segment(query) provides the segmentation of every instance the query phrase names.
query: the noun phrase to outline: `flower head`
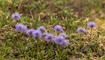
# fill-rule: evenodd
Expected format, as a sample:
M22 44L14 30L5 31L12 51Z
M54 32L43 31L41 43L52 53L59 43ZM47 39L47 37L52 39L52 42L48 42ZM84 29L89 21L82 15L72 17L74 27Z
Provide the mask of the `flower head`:
M55 39L55 43L58 44L62 44L63 41L64 43L65 38L61 36L57 36Z
M49 34L45 32L41 35L46 36Z
M36 30L32 32L33 39L34 38L41 38L42 36L42 32L38 30Z
M46 41L51 42L54 40L54 35L53 34L49 34L45 36Z
M26 30L26 35L32 35L32 32L36 31L33 29L28 29L30 30Z
M63 36L65 38L68 36L64 33L60 33L59 36Z
M63 31L63 29L61 25L56 25L54 28L55 31Z
M22 32L26 30L27 30L27 26L24 25L20 23L18 23L18 25L17 23L15 27L17 31Z
M79 32L86 32L85 28L80 27L76 30Z
M47 29L43 26L39 26L41 27L37 28L37 30L43 31Z
M12 15L12 19L17 20L21 19L21 17L19 13L15 13L13 14Z
M63 46L67 46L69 43L69 41L65 40L60 44Z
M96 23L94 22L89 22L87 26L88 28L92 28L96 27Z

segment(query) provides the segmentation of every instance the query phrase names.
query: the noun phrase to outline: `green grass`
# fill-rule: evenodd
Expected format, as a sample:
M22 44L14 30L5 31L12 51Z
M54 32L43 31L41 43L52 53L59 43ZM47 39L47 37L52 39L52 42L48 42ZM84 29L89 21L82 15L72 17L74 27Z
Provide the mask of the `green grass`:
M7 59L11 60L12 59L29 60L33 59L34 60L71 60L75 59L86 60L94 60L92 59L101 60L105 60L105 47L104 49L105 43L105 31L101 29L101 27L97 25L96 29L93 29L93 32L92 32L86 27L88 22L92 20L91 16L94 14L94 12L92 15L92 11L96 11L95 12L95 15L98 15L99 18L100 16L100 12L101 10L104 14L104 7L101 7L104 5L104 1L100 0L92 0L94 1L86 0L89 2L87 3L82 3L83 0L76 1L68 0L22 0L9 0L13 2L11 3L7 2L9 1L4 0L0 0L0 11L3 11L1 12L0 13L0 60L4 60ZM55 42L49 43L47 43L44 38L44 37L39 40L35 39L34 39L30 36L31 37L27 37L25 33L20 33L15 30L15 26L17 23L16 21L12 20L11 15L16 12L18 12L20 13L22 18L21 19L19 22L23 23L25 25L29 27L27 28L32 28L36 29L38 27L43 25L47 28L47 32L54 33L56 36L57 32L54 32L53 28L54 26L59 24L63 26L64 31L67 35L67 38L65 38L69 41L69 45L67 47L63 47L54 43ZM84 34L77 33L76 31L79 26L85 27L88 31L88 33ZM88 21L85 19L89 18L89 20ZM76 4L72 4L72 2L74 3ZM97 18L97 16L95 16L95 18ZM84 7L81 7L82 6ZM93 36L90 36L91 35Z

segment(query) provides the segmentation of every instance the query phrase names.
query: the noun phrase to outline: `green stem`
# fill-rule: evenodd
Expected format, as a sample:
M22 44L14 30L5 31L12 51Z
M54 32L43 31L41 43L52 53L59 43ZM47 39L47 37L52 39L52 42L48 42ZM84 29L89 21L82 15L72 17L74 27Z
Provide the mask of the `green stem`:
M91 29L91 35L90 36L92 40L93 31L92 33L92 27Z

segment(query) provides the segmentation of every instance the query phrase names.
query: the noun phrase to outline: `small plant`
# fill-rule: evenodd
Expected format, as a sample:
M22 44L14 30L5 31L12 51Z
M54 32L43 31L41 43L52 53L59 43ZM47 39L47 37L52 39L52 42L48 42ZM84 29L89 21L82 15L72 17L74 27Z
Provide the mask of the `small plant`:
M59 32L63 31L63 30L62 26L58 25L57 24L54 28L55 31L61 31Z
M23 31L27 30L27 27L24 25L20 23L18 23L18 25L17 23L15 27L16 29L16 30L20 32L25 32Z
M88 28L92 28L96 27L96 23L94 22L89 22L87 26Z
M82 33L86 32L85 28L80 27L76 30L79 32L84 32Z
M20 20L21 18L20 14L19 13L16 13L12 14L12 19L15 20Z

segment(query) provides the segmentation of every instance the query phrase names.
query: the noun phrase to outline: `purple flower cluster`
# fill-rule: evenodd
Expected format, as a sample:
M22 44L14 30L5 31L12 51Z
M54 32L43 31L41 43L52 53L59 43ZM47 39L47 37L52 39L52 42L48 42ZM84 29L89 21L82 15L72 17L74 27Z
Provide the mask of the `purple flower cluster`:
M96 23L94 22L89 22L87 26L88 28L92 28L96 27Z
M67 46L69 43L69 41L65 40L60 44L63 46Z
M85 28L80 27L76 30L79 32L86 32Z
M60 33L59 36L61 36L65 38L68 36L64 33Z
M96 23L94 22L89 22L87 25L88 28L92 28L96 27ZM86 29L81 27L80 26L77 30L77 31L83 33L81 32L86 32Z
M54 28L55 31L59 31L59 32L63 31L63 29L61 25L56 25Z
M58 35L55 39L55 43L60 45L63 46L67 46L69 43L70 42L66 40L65 37L59 35L59 37Z
M41 27L37 28L37 30L44 31L47 29L43 26L39 26Z
M17 23L19 24L15 24L17 25L15 26L17 31L22 32L24 32L25 30L26 34L26 35L31 36L34 38L38 38L39 40L43 35L45 39L47 42L56 42L54 43L59 44L63 46L66 46L70 43L65 39L67 35L65 33L61 33L56 37L55 38L54 34L43 32L43 33L41 32L46 30L47 29L43 26L41 26L36 29L37 30L33 29L26 29L28 28L24 25L20 23ZM63 29L62 28L62 30L63 30Z
M32 35L32 33L36 30L32 29L28 29L27 31L26 29L26 35Z
M50 33L44 32L46 29L44 26L41 26L36 29L37 30L33 29L28 29L27 26L26 26L21 23L17 23L15 27L17 31L22 32L20 33L25 32L27 36L31 36L35 39L38 38L39 39L43 37L45 38L45 41L50 42L56 42L54 43L59 44L63 46L67 46L69 43L65 38L68 36L64 33L60 33L57 37L53 36L55 35ZM19 13L16 13L12 14L12 19L15 20L20 20L21 18L20 14ZM62 32L63 30L62 26L60 25L56 25L54 28L54 29L57 33L58 30L58 32Z
M27 26L24 25L20 23L18 23L18 25L17 23L15 27L17 31L22 32L26 30L27 30Z
M19 13L16 13L12 14L12 19L15 20L20 20L21 18L20 14Z
M28 28L24 25L20 23L18 23L18 25L17 23L15 27L17 31L22 32L26 32L26 35L31 36L34 38L41 38L43 34L42 34L41 30L36 29L38 30L32 29L26 29Z
M67 46L69 43L65 38L68 36L64 33L60 33L55 39L55 41L54 39L55 43L63 46ZM63 31L63 29L61 25L56 25L54 28L54 30L59 32Z
M54 35L49 33L49 35L48 33L45 37L45 40L48 42L52 42L54 39L55 38Z
M46 36L49 34L45 32L41 35Z
M50 33L44 32L46 29L44 26L41 26L36 29L37 30L33 29L28 29L27 26L23 25L22 23L18 23L18 25L17 23L15 27L17 31L21 32L21 33L25 31L27 36L31 36L36 39L36 38L40 39L40 38L44 37L47 42L55 42L55 43L60 45L63 46L67 46L69 43L70 42L66 40L67 35L64 33L60 33L57 37L53 36L55 35ZM19 13L16 13L12 14L12 19L16 20L20 20L21 18L21 17ZM54 28L55 32L62 32L63 30L62 26L60 25L56 25ZM92 28L96 27L96 23L94 22L89 22L87 25L88 28ZM81 27L80 26L77 30L77 31L82 33L86 32L85 28Z
M34 38L41 38L42 36L42 32L40 30L36 30L32 32L33 39Z
M64 42L65 38L62 36L57 36L55 39L55 43L58 44L62 44L60 43Z

